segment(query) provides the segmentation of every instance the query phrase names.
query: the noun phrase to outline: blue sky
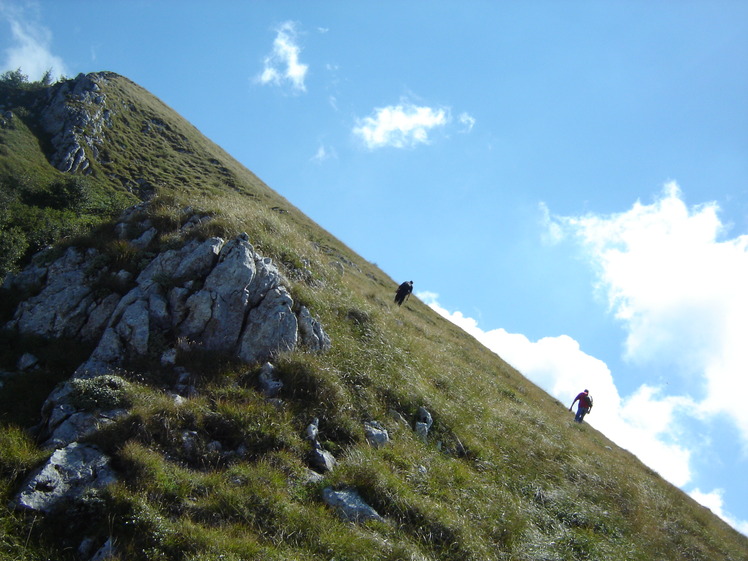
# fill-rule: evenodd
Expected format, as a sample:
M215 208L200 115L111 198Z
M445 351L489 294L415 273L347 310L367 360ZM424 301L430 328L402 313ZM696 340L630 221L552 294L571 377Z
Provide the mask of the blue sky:
M489 346L564 404L588 386L597 404L588 421L747 535L748 521L748 297L748 3L739 1L393 1L363 2L72 0L38 1L0 0L0 71L20 68L34 80L51 68L55 76L107 70L122 74L154 93L327 230L400 282L411 279L420 298Z

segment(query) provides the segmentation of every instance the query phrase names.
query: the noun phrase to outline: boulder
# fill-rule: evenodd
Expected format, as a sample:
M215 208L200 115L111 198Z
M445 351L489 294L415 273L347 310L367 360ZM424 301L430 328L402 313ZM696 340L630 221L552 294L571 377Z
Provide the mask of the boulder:
M95 446L75 442L63 448L56 450L45 464L28 477L15 499L15 508L47 514L64 508L72 502L80 500L84 493L89 494L100 490L116 480L116 476L110 465L110 458Z
M364 429L366 438L368 443L376 448L383 446L390 442L388 431L377 421L364 422Z
M337 513L345 520L352 522L365 522L371 520L384 521L381 515L361 498L358 492L352 489L334 490L328 487L323 490L323 498L324 502L336 510Z
M419 407L415 424L415 430L418 435L421 439L425 441L427 439L429 431L433 423L432 417L428 410L424 407Z

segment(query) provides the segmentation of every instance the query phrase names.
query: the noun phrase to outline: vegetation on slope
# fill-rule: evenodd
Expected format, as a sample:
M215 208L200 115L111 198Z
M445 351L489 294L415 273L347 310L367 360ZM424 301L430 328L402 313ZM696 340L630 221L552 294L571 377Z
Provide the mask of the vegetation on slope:
M198 392L180 404L162 390L167 373L156 359L130 365L113 394L100 387L81 386L80 399L94 409L105 399L129 404L131 413L92 438L114 460L121 478L103 497L86 501L54 518L38 519L0 507L0 560L75 559L83 537L114 538L120 559L135 560L471 560L739 560L748 557L748 540L589 426L575 424L567 409L491 352L413 297L400 308L392 304L396 283L374 265L360 258L301 214L151 96L124 78L112 78L107 95L128 107L111 134L110 176L140 178L153 187L151 204L142 210L161 226L163 248L183 242L177 231L184 206L215 217L188 234L202 238L248 233L254 246L281 266L296 302L308 306L334 342L331 350L323 355L295 352L279 357L275 364L284 384L280 404L267 401L257 390L258 366L194 350L178 359L199 376ZM38 421L38 408L55 383L69 376L88 351L65 342L34 340L3 333L0 370L12 370L20 354L31 349L42 364L37 372L9 378L0 391L0 496L5 506L27 473L48 456L24 431ZM340 519L320 498L324 487L353 488L385 518L357 525ZM319 482L309 477L304 427L318 417L322 445L336 456L339 465ZM66 243L110 248L109 255L138 270L139 251L118 246L107 220L91 233L67 239ZM386 426L393 442L375 449L364 439L363 422L375 420ZM421 405L430 411L435 421L426 442L415 434L412 423ZM103 184L104 165L87 178L98 192L117 198L123 183ZM247 453L229 459L208 445L216 440L232 450L242 444ZM143 132L143 120L158 121L169 135L153 137ZM193 449L183 446L184 430L197 434ZM33 115L29 111L27 139L33 128ZM10 306L0 311L6 321Z

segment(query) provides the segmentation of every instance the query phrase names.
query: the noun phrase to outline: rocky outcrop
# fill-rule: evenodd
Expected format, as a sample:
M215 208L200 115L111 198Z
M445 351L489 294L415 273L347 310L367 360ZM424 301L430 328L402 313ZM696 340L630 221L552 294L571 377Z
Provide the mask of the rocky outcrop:
M50 95L41 111L40 122L43 128L50 136L54 152L51 154L50 161L58 169L65 172L88 172L92 158L98 160L104 143L104 129L111 126L111 113L106 104L106 97L100 85L107 80L107 73L95 73L86 75L81 74L72 80L62 82L59 86L50 90Z
M193 240L178 248L157 253L135 278L125 270L115 271L110 264L97 268L96 263L106 261L97 249L69 247L59 258L48 263L40 257L24 272L6 279L6 287L37 294L20 303L8 327L22 333L54 338L64 337L93 343L95 347L90 357L76 372L76 376L88 377L111 373L131 358L154 355L173 356L181 350L198 348L230 354L250 363L261 363L280 353L301 347L314 351L325 351L331 347L330 339L306 307L296 307L281 273L271 260L257 254L245 233L228 242L216 237L201 241ZM103 279L115 280L119 286L130 287L122 293L102 290ZM146 223L135 230L151 231ZM124 233L129 228L117 228Z

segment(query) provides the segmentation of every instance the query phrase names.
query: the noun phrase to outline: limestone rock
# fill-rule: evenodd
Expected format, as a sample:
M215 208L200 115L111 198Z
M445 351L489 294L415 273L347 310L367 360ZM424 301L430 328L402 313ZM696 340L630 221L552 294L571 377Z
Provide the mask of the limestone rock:
M390 442L388 431L378 421L370 421L365 423L364 424L364 429L367 442L376 448L383 446Z
M426 440L430 429L433 423L432 417L428 410L424 407L420 407L418 411L417 418L415 424L415 430L418 435L422 440Z
M98 253L93 249L83 250L72 247L66 250L62 257L49 265L43 273L36 268L47 281L40 293L19 304L9 327L16 328L21 332L55 338L64 337L76 337L88 321L90 313L100 303L94 298L86 273L86 266Z
M298 317L298 324L301 341L308 349L315 351L328 351L331 347L331 342L329 337L324 331L319 321L313 318L306 307L302 305Z
M92 158L97 160L104 143L104 130L111 126L111 112L106 105L106 96L102 93L99 83L107 80L106 73L96 73L87 75L80 74L73 81L66 81L51 90L46 104L41 110L41 125L50 136L54 152L51 157L51 162L58 170L66 172L85 172L89 170Z
M283 387L283 382L277 378L274 367L270 362L266 362L261 369L259 377L260 390L266 397L271 398L277 397Z
M64 507L71 502L79 500L84 494L99 491L117 479L111 467L109 457L94 446L76 442L55 451L45 465L34 472L25 482L15 500L15 506L20 509L43 513L49 513Z
M293 302L290 296L282 286L270 291L257 307L253 308L249 311L246 327L239 342L238 357L250 363L266 360L280 352L293 350L296 346L298 321L292 310Z
M282 276L271 260L256 253L246 233L228 241L218 238L188 241L180 248L159 252L134 279L127 271L112 272L105 266L93 271L90 263L100 255L96 249L68 248L62 256L50 263L33 259L29 272L8 276L6 286L37 294L19 304L11 321L5 326L23 333L53 338L67 337L93 343L95 348L90 356L76 371L76 377L91 377L114 372L129 360L157 352L164 358L165 366L174 365L175 354L164 354L163 343L223 352L251 363L260 363L299 346L311 351L322 352L330 348L330 338L305 306L296 310ZM139 205L124 213L115 229L119 236L138 235L145 246L158 236L149 218L141 219L147 207ZM102 291L97 283L104 274L107 279L119 279L119 286L131 288L124 294Z
M343 519L352 522L365 522L369 520L384 521L381 515L361 498L357 491L351 489L335 490L328 487L323 490L323 499L325 503L334 508Z

